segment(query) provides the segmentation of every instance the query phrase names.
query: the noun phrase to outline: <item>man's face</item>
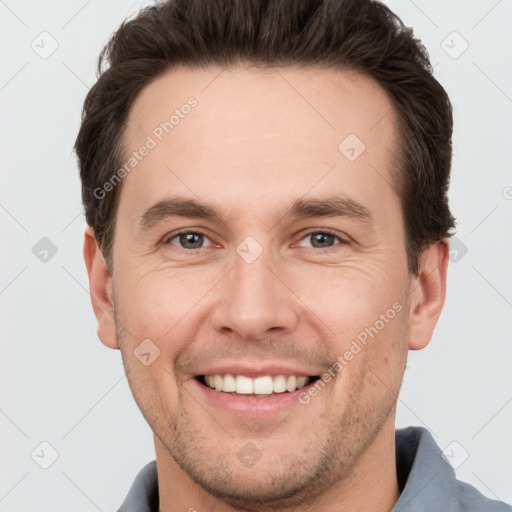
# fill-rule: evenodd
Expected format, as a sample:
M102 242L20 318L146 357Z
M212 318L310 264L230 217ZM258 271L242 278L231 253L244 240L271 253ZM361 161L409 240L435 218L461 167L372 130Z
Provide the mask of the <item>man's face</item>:
M157 453L170 453L169 461L212 494L237 502L256 502L313 492L348 474L383 429L394 433L394 411L406 361L409 325L408 295L410 290L401 206L391 178L397 147L392 106L384 91L371 79L349 71L284 69L264 71L239 67L221 72L221 68L172 70L145 87L133 105L124 142L127 159L151 138L157 143L124 179L115 228L113 290L118 340L133 395L155 434ZM203 375L240 375L240 385L253 383L242 377L282 376L292 388L294 376L316 377L330 371L334 377L298 390L265 396L236 394L211 389L201 381ZM180 198L215 210L219 217L169 215L174 210L163 202ZM297 200L322 202L338 199L339 215L322 215L322 208L290 208ZM168 134L156 129L177 110L181 109L180 119ZM193 108L180 109L191 96L198 102Z

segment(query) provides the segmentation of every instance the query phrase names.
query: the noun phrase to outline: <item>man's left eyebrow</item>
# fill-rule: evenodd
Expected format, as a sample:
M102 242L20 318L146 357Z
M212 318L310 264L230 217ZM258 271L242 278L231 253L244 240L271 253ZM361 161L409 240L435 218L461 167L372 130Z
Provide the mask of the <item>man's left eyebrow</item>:
M373 216L371 212L367 207L355 200L349 197L341 195L335 196L329 196L325 198L301 199L296 200L289 209L282 217L281 221L288 218L336 217L344 217L360 221L370 225L373 221Z

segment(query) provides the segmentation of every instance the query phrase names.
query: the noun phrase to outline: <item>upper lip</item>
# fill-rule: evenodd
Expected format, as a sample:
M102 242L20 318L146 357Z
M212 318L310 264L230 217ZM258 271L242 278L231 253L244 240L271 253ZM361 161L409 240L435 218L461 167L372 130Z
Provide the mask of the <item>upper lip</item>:
M311 369L293 367L288 364L264 364L260 363L248 364L232 363L234 364L218 364L203 368L193 374L194 378L201 375L223 375L228 374L237 375L241 375L253 378L270 375L271 376L283 375L288 376L292 375L299 376L306 376L310 377L319 375L323 372Z

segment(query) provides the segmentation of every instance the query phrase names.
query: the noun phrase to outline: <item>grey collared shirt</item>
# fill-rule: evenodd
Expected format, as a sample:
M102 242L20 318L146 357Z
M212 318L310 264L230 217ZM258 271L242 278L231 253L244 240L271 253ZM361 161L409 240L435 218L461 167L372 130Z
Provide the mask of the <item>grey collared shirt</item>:
M453 468L444 458L441 450L428 430L422 427L407 427L395 431L397 475L401 495L391 512L512 512L512 507L502 502L487 498L472 486L457 480ZM159 503L156 461L151 461L137 475L126 498L118 512L157 512Z

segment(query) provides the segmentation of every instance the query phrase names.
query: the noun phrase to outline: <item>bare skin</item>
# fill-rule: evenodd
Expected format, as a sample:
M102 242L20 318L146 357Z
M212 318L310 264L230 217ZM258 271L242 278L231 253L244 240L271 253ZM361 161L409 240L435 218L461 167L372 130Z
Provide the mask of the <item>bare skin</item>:
M91 228L85 232L84 252L100 340L108 347L120 350L134 398L154 432L161 512L195 509L213 511L391 511L400 494L396 475L394 430L396 403L409 350L420 350L428 344L444 303L448 254L447 240L431 245L422 256L417 277L408 273L401 206L391 176L398 145L394 128L395 114L387 94L369 78L350 71L290 68L264 71L242 66L234 68L173 69L144 88L132 107L125 136L126 155L136 151L156 128L192 96L198 103L123 180L115 228L112 277L108 272ZM399 310L307 404L296 401L271 413L253 411L241 415L209 398L213 392L198 382L197 375L210 369L236 364L257 371L271 364L284 365L307 376L326 373L364 329L374 325L395 304ZM142 228L141 217L155 203L177 196L217 209L221 219L167 216ZM338 195L362 206L369 215L294 217L285 214L296 199L323 201ZM349 134L355 134L367 148L352 162L337 147ZM147 367L133 353L146 338L161 352ZM252 237L250 251L262 253L249 264L236 249L248 237ZM261 457L254 465L245 465L238 454L249 446ZM199 234L199 247L193 248L175 233L180 230ZM327 229L327 245L318 246L316 241ZM243 401L272 400L246 396Z

